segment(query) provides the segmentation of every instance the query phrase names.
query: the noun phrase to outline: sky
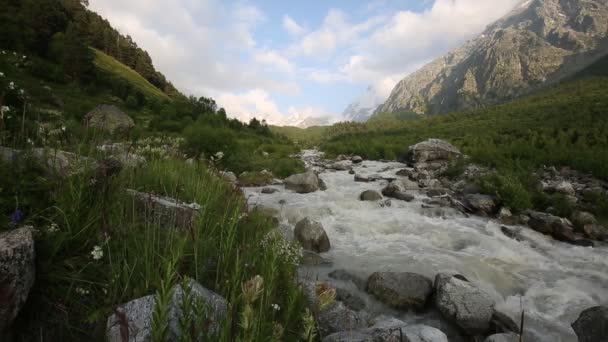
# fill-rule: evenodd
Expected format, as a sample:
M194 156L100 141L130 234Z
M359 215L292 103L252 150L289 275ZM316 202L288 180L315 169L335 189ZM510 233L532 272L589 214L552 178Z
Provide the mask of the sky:
M90 8L106 18L122 33L131 35L138 45L149 52L156 66L183 94L212 97L233 117L246 121L255 116L273 124L284 124L294 117L331 117L338 120L346 107L360 96L371 85L380 98L386 99L397 82L418 68L481 33L487 25L509 12L520 0L335 0L286 1L282 0L247 1L235 0L90 0Z

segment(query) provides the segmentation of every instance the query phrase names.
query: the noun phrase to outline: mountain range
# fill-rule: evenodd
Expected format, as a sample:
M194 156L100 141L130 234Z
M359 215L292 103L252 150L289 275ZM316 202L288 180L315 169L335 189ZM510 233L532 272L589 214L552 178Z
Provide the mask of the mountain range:
M400 81L395 87L386 101L375 112L414 112L420 114L438 114L499 103L521 96L571 76L608 53L608 0L526 0L517 5L510 13L487 27L481 35L460 47L433 61Z

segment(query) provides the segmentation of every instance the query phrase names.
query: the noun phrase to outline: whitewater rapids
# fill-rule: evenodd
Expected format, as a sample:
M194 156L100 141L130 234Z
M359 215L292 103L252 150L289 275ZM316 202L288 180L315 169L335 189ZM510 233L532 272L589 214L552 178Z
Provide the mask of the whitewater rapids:
M438 272L459 273L482 288L496 300L497 307L514 318L518 318L523 304L526 316L526 341L567 342L578 340L569 324L575 321L581 311L592 306L608 304L608 247L582 247L559 242L526 227L518 227L522 241L517 241L504 235L498 222L484 218L471 216L467 218L456 212L421 208L424 195L416 194L416 199L410 203L392 199L390 207L383 207L376 202L359 201L359 194L367 189L381 191L388 181L360 183L354 181L354 176L345 171L327 171L318 174L327 186L327 190L306 194L298 194L279 185L273 186L281 191L273 194L261 194L261 188L244 188L250 206L261 205L279 210L282 225L293 231L293 225L305 217L321 222L331 241L331 250L322 255L333 261L333 265L308 269L315 278L326 279L329 272L336 269L344 269L365 278L375 271L414 272L433 278ZM365 161L352 167L359 176L378 175L395 178L395 173L406 165L394 162ZM381 310L406 321L417 321L416 315L409 313L397 313L366 297L370 310ZM319 157L319 152L308 150L302 152L302 158L308 165Z

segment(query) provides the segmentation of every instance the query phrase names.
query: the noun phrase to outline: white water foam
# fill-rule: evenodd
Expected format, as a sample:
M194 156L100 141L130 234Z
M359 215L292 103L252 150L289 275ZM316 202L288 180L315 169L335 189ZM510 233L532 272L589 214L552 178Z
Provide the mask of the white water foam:
M378 203L359 201L359 194L366 190L381 190L388 182L357 183L347 171L327 172L319 174L329 189L308 194L298 194L278 186L279 192L272 194L261 194L261 188L246 188L245 192L250 205L262 205L280 210L282 222L292 228L296 222L305 217L321 222L326 230L331 243L331 250L323 255L333 260L333 267L314 269L322 279L332 269L345 269L364 277L376 271L403 271L420 273L432 278L439 272L456 272L462 274L493 296L498 307L516 317L520 315L520 302L523 298L529 340L570 342L577 340L570 325L585 308L608 304L608 250L606 246L593 248L576 246L559 242L525 227L518 227L523 241L517 241L504 236L497 222L479 217L466 218L454 212L437 216L434 209L422 209L421 204L424 196L417 193L415 201L409 203L392 199L392 207L381 207ZM385 163L370 161L353 166L358 175L376 174L394 178L397 171L406 165L394 162ZM316 151L304 151L303 159L309 161L317 156ZM412 318L406 315L402 319Z

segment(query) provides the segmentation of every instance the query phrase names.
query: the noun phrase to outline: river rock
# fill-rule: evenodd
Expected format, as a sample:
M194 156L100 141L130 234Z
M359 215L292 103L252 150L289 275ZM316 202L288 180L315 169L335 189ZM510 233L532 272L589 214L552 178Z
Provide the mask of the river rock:
M496 209L496 203L492 196L480 194L469 194L464 197L465 202L473 211L480 212L490 215L494 213Z
M375 201L382 200L383 198L381 194L377 191L373 190L366 190L360 194L359 199L362 201Z
M345 304L349 308L356 311L359 311L364 309L366 305L364 300L360 297L354 293L346 289L338 287L336 289L337 299Z
M588 224L594 224L598 223L594 215L588 212L582 211L575 211L572 215L571 220L575 227L580 228L581 228Z
M342 160L344 161L338 161L330 164L325 168L339 171L348 171L352 169L351 162L347 160Z
M413 164L437 161L449 161L462 156L461 152L451 144L445 141L437 139L430 139L408 147L407 161Z
M237 183L238 179L236 175L232 172L228 171L224 171L220 172L220 177L222 178L230 183Z
M35 274L35 255L33 234L33 230L30 226L17 229L11 230L0 233L0 338L9 327L27 300L30 290L34 284Z
M495 334L488 337L483 341L485 342L518 342L519 340L519 336L515 334L511 333L503 333L499 334Z
M351 282L360 290L365 290L367 285L366 280L346 270L339 269L333 271L329 273L329 277L333 279L349 282Z
M533 229L544 234L551 235L555 238L561 241L571 242L575 240L572 225L568 220L546 213L531 211L527 211L529 218L528 225Z
M554 193L558 193L566 195L573 196L577 193L576 192L573 186L570 182L564 181L558 181L560 182L542 183L542 187L545 192Z
M324 257L319 254L312 251L307 250L303 250L302 253L301 265L308 266L327 266L332 265L333 262L331 260Z
M359 164L363 162L363 158L360 156L353 156L351 159L352 163L355 164Z
M345 331L339 332L326 336L321 342L375 342L373 336L366 334L362 332L354 331Z
M155 304L155 296L149 295L120 305L108 319L106 327L106 340L110 342L146 342L151 341L152 329L152 320ZM205 288L193 280L188 280L190 294L194 300L200 300L205 306L205 318L208 323L204 329L206 334L215 334L219 332L220 325L227 312L227 303L225 299L217 294ZM172 296L168 308L168 328L169 340L178 340L182 333L179 324L180 317L184 315L182 308L182 300L184 293L181 285L175 285L172 290ZM187 314L194 318L194 311ZM123 335L129 337L123 340Z
M411 189L418 189L417 183L414 187L414 182L409 181L405 182L402 180L396 180L391 182L382 190L382 194L385 196L402 200L407 201L412 201L415 197L405 191L409 190L408 186L411 186Z
M418 274L406 272L401 273L391 272L377 272L372 274L368 280L367 287L368 292L374 294L379 300L393 308L407 310L411 309L422 310L429 299L433 289L433 281L424 276Z
M279 191L278 189L269 187L266 187L261 190L262 195L263 194L273 194Z
M133 119L116 107L112 105L100 105L85 115L84 122L87 127L103 130L113 134L117 133L124 134L128 133L135 125Z
M594 240L608 240L608 228L607 230L604 226L597 224L586 224L582 229L585 234L585 235Z
M354 181L357 182L370 182L372 181L369 177L356 174L354 176Z
M330 241L322 225L318 222L313 221L308 218L304 218L295 225L294 236L300 243L304 249L310 250L318 253L327 252L330 248Z
M605 342L608 335L608 306L596 306L582 311L576 321L572 323L572 327L578 338L579 342Z
M392 342L401 342L405 341L412 342L448 342L447 336L440 330L429 326L417 324L415 325L408 325L402 321L394 318L390 318L379 322L369 328L364 330L365 333L373 337L373 341Z
M162 227L174 227L181 231L189 231L193 228L199 213L201 206L196 203L186 203L172 198L159 196L149 193L140 192L130 189L126 189L129 195L133 196L138 213L142 219L151 224L156 224Z
M319 190L319 178L314 172L310 171L305 173L293 175L289 177L284 180L285 187L298 193L308 193L313 192Z
M472 335L483 334L489 329L489 325L493 312L494 302L490 296L474 285L458 276L454 276L443 274L437 274L435 281L435 305L446 319L455 323L463 329L467 334Z

